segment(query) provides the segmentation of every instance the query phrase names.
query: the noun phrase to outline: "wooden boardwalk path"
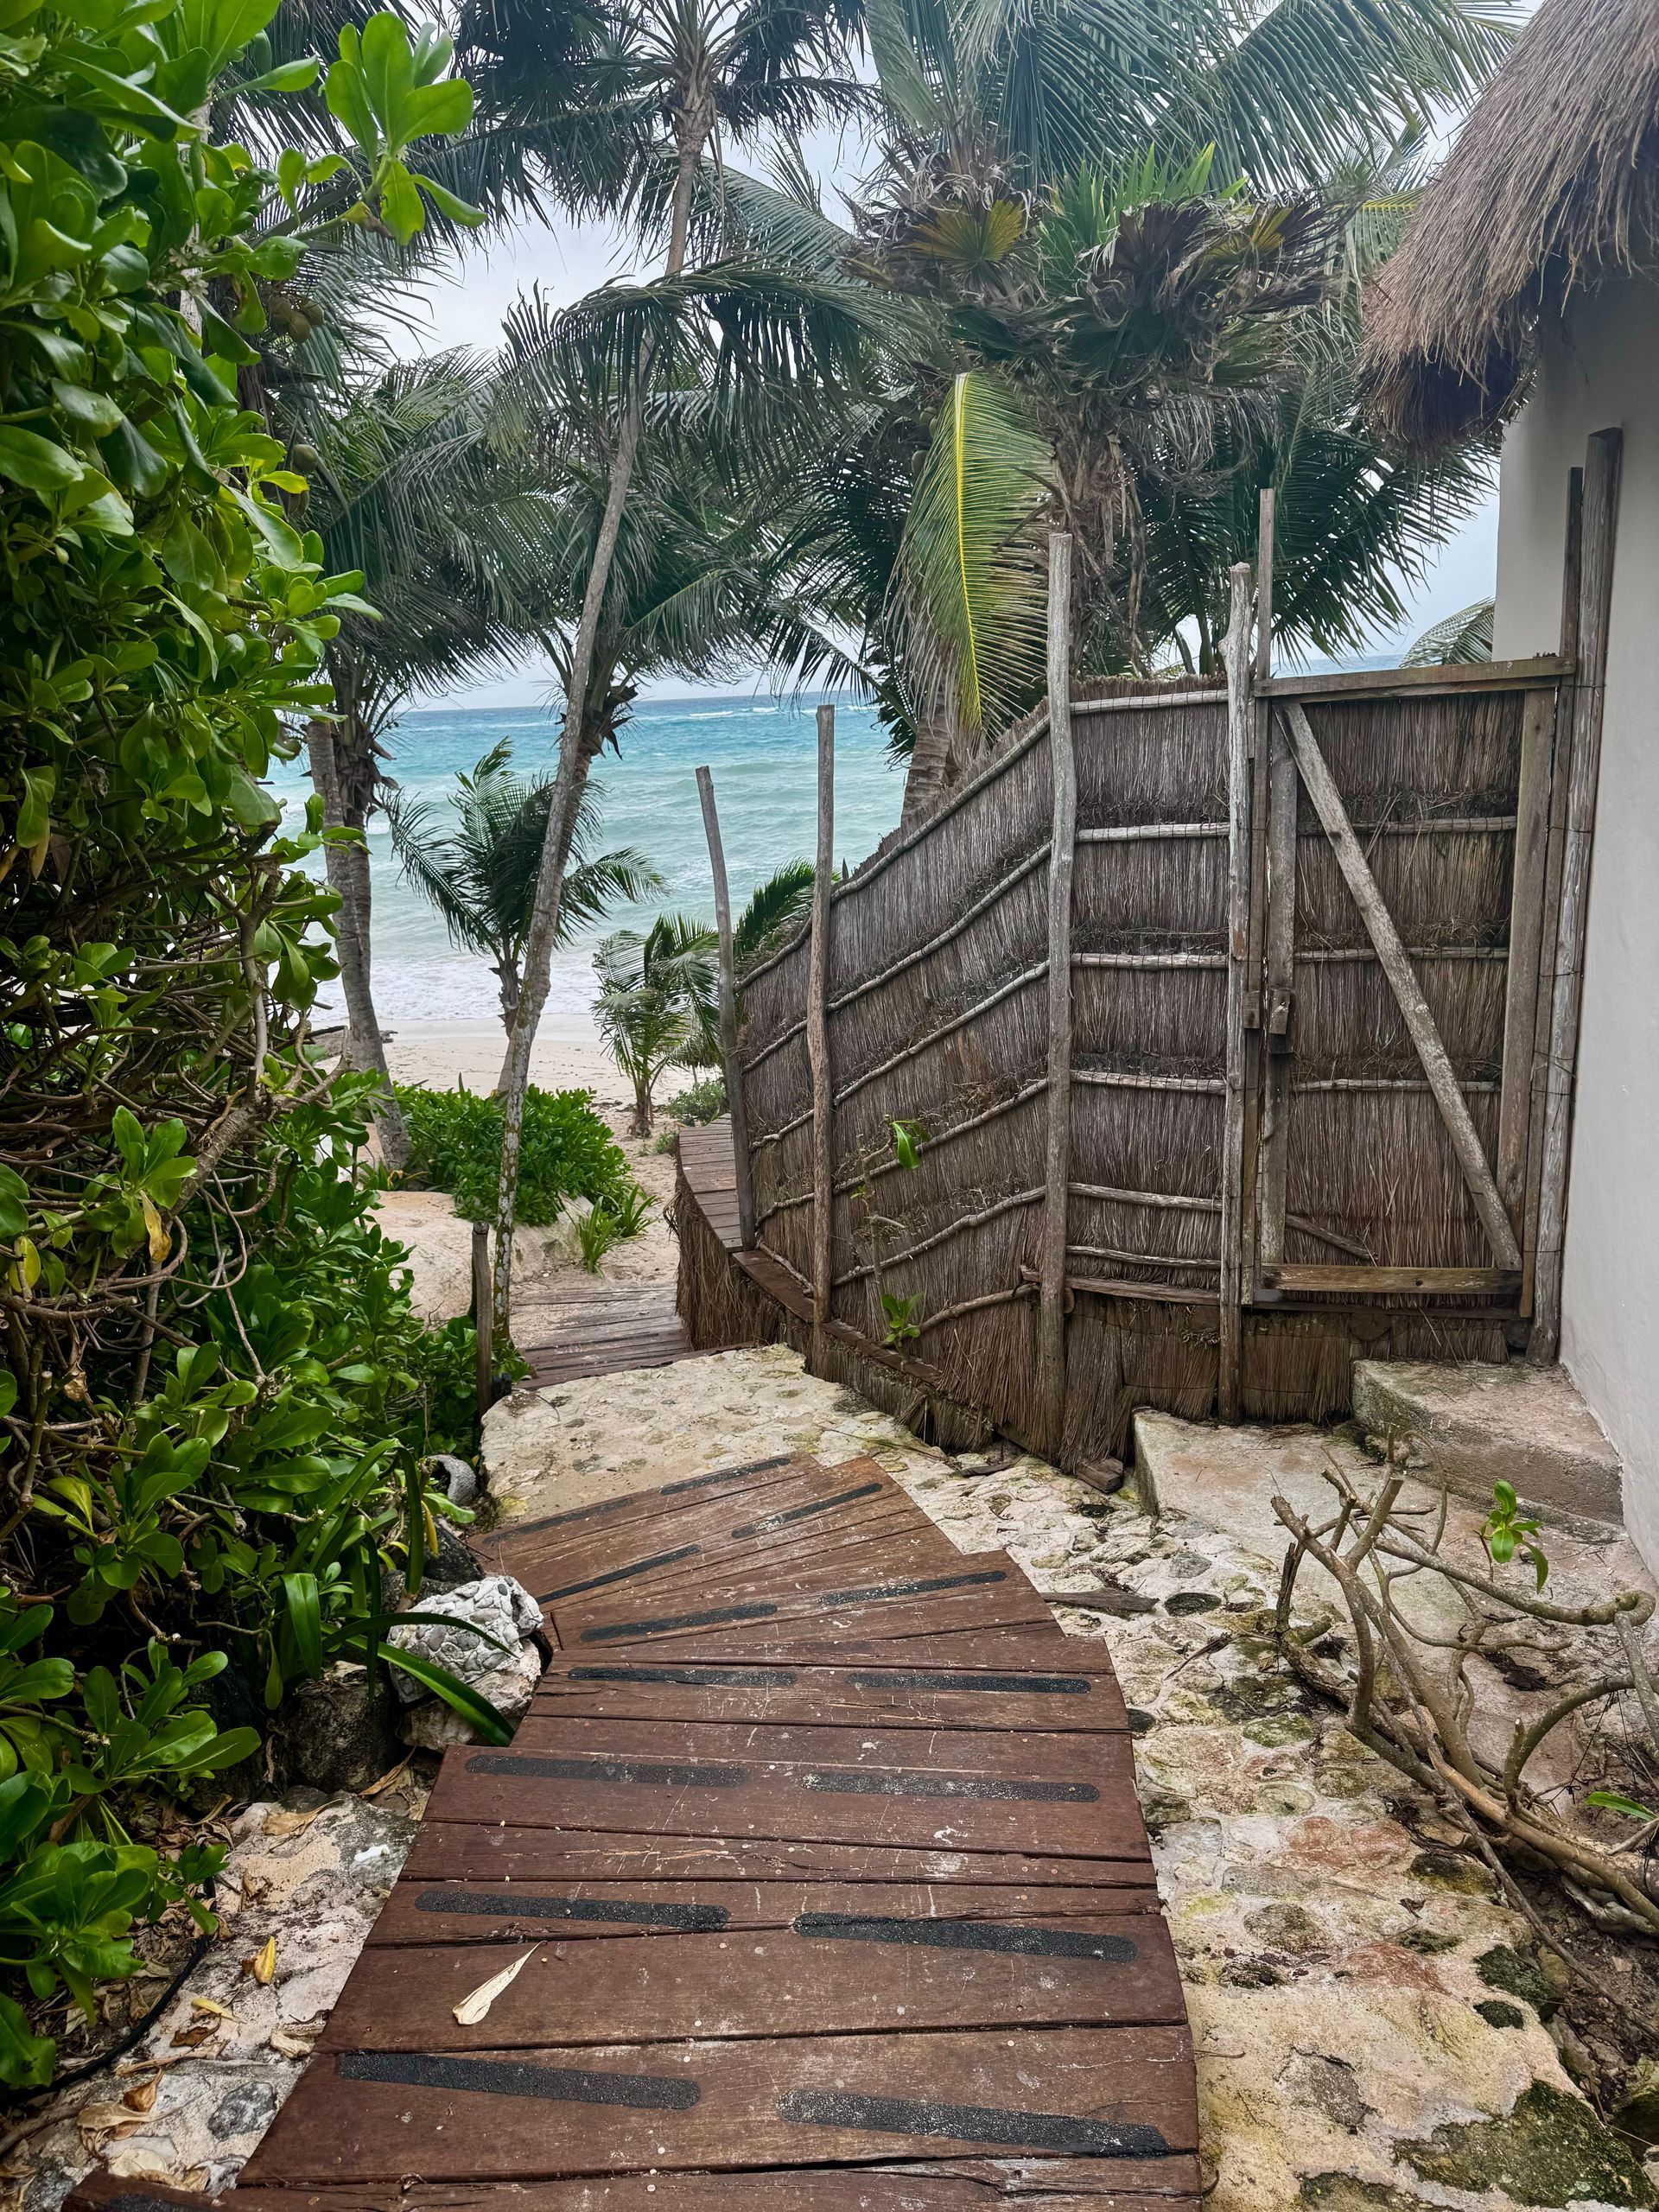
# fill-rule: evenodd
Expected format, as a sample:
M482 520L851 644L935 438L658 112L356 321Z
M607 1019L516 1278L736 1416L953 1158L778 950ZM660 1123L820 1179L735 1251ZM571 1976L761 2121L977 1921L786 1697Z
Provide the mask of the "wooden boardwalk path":
M961 1554L872 1459L829 1465L791 1459L723 1470L509 1528L484 1548L540 1597L555 1655L511 1747L448 1751L413 1850L308 2064L233 2194L247 2212L390 2212L402 2205L521 2212L965 2212L1039 2196L1048 2212L1174 2212L1198 2203L1195 2076L1180 1986L1135 1797L1126 1713L1103 1645L1061 1635L1042 1599L1007 1555ZM79 2196L124 2212L200 2200L106 2177ZM480 1984L519 1966L480 2018L456 2018Z

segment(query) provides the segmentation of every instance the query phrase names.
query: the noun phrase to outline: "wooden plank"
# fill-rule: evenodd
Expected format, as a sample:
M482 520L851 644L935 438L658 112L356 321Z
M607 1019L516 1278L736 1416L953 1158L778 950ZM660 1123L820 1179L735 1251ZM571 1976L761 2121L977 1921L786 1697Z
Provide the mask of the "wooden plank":
M912 1772L920 1758L926 1773L1044 1781L1033 1802L1094 1802L1081 1785L1087 1783L1100 1793L1133 1773L1133 1757L1126 1730L1058 1734L1043 1726L958 1730L936 1726L919 1745L914 1729L862 1719L852 1725L816 1720L780 1724L578 1715L533 1707L520 1723L511 1751L555 1758L706 1766L709 1762L744 1770L709 1787L746 1789L775 1773ZM976 1791L886 1790L874 1795L976 1796ZM582 1781L614 1779L583 1772ZM1066 1785L1058 1795L1046 1786L1051 1781Z
M1441 1296L1464 1294L1512 1297L1518 1294L1522 1280L1521 1269L1361 1266L1287 1265L1262 1269L1263 1281L1271 1287L1291 1292L1344 1294L1359 1297L1416 1294Z
M837 1593L899 1586L903 1596L982 1586L1007 1578L988 1555L963 1555L938 1535L916 1536L884 1531L873 1541L851 1541L841 1547L827 1541L804 1556L798 1547L784 1558L741 1556L746 1548L734 1548L724 1559L706 1554L694 1563L664 1555L659 1567L616 1571L626 1581L575 1574L537 1594L550 1607L565 1643L589 1640L588 1630L605 1627L602 1641L617 1641L611 1624L694 1605L742 1605L760 1599L778 1605L804 1598L828 1610ZM668 1572L690 1564L698 1570L689 1575Z
M1255 593L1256 613L1253 673L1258 686L1271 677L1274 599L1274 547L1276 517L1276 490L1265 486L1258 494L1258 537Z
M613 2174L563 2181L427 2183L404 2177L381 2183L315 2183L304 2191L302 2212L995 2212L995 2207L1041 2205L1044 2212L1198 2212L1199 2177L1196 2158L1175 2155L1148 2164L1075 2159L968 2158L941 2164L774 2170L728 2174L689 2173L676 2177L671 2197L645 2175ZM212 2198L150 2179L126 2179L99 2170L86 2177L65 2201L69 2212L156 2212L156 2206L180 2207L181 2212L302 2212L293 2191L238 2181L234 2190Z
M1437 664L1427 667L1338 671L1262 678L1259 687L1273 699L1338 699L1346 696L1426 696L1531 690L1551 684L1571 671L1559 656L1543 655L1513 661Z
M939 2164L778 2170L736 2174L682 2174L674 2182L671 2212L995 2212L995 2207L1040 2203L1044 2212L1198 2212L1199 2178L1196 2158L1175 2156L1158 2160L1154 2171L1137 2161L1140 2177L1126 2192L1124 2163L1075 2159L976 2158ZM657 2183L641 2175L614 2174L551 2182L424 2183L404 2177L384 2183L316 2184L305 2190L302 2212L670 2212L670 2202ZM234 2212L301 2212L294 2195L279 2188L244 2183L212 2198L149 2178L130 2179L97 2170L79 2183L66 2202L70 2212L156 2212L156 2206L180 2207L182 2212L223 2212L234 2202Z
M719 1028L729 1117L731 1121L740 1240L746 1249L754 1243L754 1202L738 1041L738 1016L733 929L728 880L711 774L708 766L698 766L696 779L710 861L716 919L719 976Z
M729 1592L668 1611L629 1612L620 1608L589 1620L570 1638L572 1649L590 1649L682 1643L715 1632L735 1648L782 1632L839 1643L843 1638L873 1634L884 1639L932 1635L949 1630L1047 1624L1050 1617L1046 1605L1015 1567L1001 1555L964 1556L955 1572L854 1584L834 1591L808 1586L740 1596Z
M916 1744L897 1745L886 1766L693 1758L633 1758L561 1751L469 1749L445 1761L431 1796L432 1818L505 1821L510 1826L694 1837L742 1836L792 1844L820 1842L1005 1853L1037 1851L1052 1857L1115 1857L1145 1869L1150 1863L1125 1751L1114 1775L1098 1747L1069 1771L1018 1775L978 1772L971 1761L976 1738L951 1751L956 1765L918 1758ZM1067 1738L1066 1745L1113 1746L1119 1739Z
M577 2044L477 2056L335 2053L313 2061L292 2094L281 2130L267 2139L245 2170L254 2181L356 2181L416 2174L426 2179L529 2178L631 2168L658 2172L1026 2150L1122 2161L1122 2179L1132 2182L1135 2165L1197 2148L1197 2118L1190 2039L1180 2027L1030 2030L1019 2039L1017 2067L1009 2064L1007 2037L998 2031L758 2038L607 2048L601 2057Z
M601 1520L619 1529L677 1513L690 1506L716 1498L740 1498L752 1493L758 1500L790 1474L819 1467L817 1461L786 1452L771 1458L721 1466L652 1490L626 1492L509 1523L478 1540L479 1554L499 1554L503 1548L550 1530L573 1531L589 1529Z
M1115 1677L1109 1646L1096 1637L1063 1634L1050 1615L1038 1627L1001 1630L996 1645L982 1655L974 1649L972 1632L937 1632L910 1643L902 1656L895 1657L886 1641L837 1637L830 1650L786 1626L774 1635L747 1643L740 1656L743 1663L784 1663L855 1669L896 1667L901 1669L941 1665L967 1670L1052 1672L1058 1667L1068 1672ZM719 1659L722 1646L713 1633L701 1639L696 1658Z
M1263 1067L1262 1118L1258 1141L1256 1255L1257 1281L1265 1287L1268 1270L1283 1262L1287 1219L1289 1138L1294 1062L1294 991L1297 874L1299 786L1294 751L1275 718L1268 716L1268 817L1264 855L1266 902L1264 989L1260 1027L1260 1051Z
M1622 467L1622 431L1606 429L1588 440L1585 468L1578 647L1544 1114L1534 1328L1527 1357L1538 1364L1553 1362L1559 1350L1562 1266L1570 1157L1572 1112L1580 1010Z
M939 2028L1178 2024L1185 2018L1180 1983L1167 1931L1159 1916L1090 1912L1059 1922L887 1912L858 1891L830 1901L812 1899L790 1920L775 1928L664 1929L648 1936L615 1928L572 1942L558 1921L536 1926L527 1961L477 2024L459 2022L454 2009L485 1980L527 1957L524 1941L375 1947L361 1954L319 2040L317 2049L452 2051L544 2047L554 2037L571 2045L672 2043L693 2036L766 2036L779 2029L847 2034Z
M1529 1316L1534 1310L1550 1036L1553 1017L1555 951L1567 807L1575 681L1571 672L1561 678L1557 694L1547 853L1542 898L1544 925L1540 950L1531 1084L1521 1312ZM1572 672L1577 669L1581 585L1584 469L1569 470L1565 529L1560 653Z
M1071 1108L1072 1027L1071 946L1077 794L1071 712L1071 537L1064 531L1050 531L1047 613L1047 674L1052 804L1047 910L1047 1058L1043 1211L1039 1234L1039 1295L1035 1391L1037 1424L1051 1458L1060 1453L1065 1406L1065 1261L1068 1234Z
M622 1656L598 1661L563 1654L543 1675L532 1697L531 1711L673 1720L694 1719L772 1723L818 1719L832 1725L973 1729L1041 1728L1061 1733L1115 1732L1127 1726L1120 1694L1112 1678L1071 1671L1060 1654L1046 1672L882 1664L865 1668L696 1660L662 1661Z
M1244 1011L1249 934L1251 588L1249 564L1240 563L1231 569L1231 615L1224 648L1229 696L1227 757L1229 812L1225 1032L1225 1090L1221 1166L1217 1410L1223 1421L1236 1421L1241 1409L1243 1135L1246 1102Z
M834 861L834 707L821 703L817 713L817 764L816 868L812 897L807 997L807 1045L810 1075L813 1200L811 1261L813 1319L820 1325L830 1318L834 1264L833 1241L833 1081L828 1029L828 1001L832 986L830 934Z
M1521 1252L1465 1102L1414 971L1353 832L1345 808L1302 707L1292 701L1284 709L1300 774L1373 944L1414 1045L1487 1237L1502 1267L1520 1269Z
M1093 1891L1144 1890L1151 1881L1149 1859L1084 1854L1061 1857L1047 1852L982 1852L936 1844L910 1847L756 1837L681 1837L623 1829L597 1834L541 1828L506 1829L496 1821L448 1820L440 1813L423 1821L404 1868L404 1881L498 1882L587 1891L607 1884L633 1891L642 1883L668 1884L680 1895L700 1894L709 1883L845 1885L894 1884L936 1888L943 1897L960 1885L1069 1889L1086 1884Z
M1555 693L1542 690L1527 693L1523 710L1510 919L1497 1170L1498 1191L1523 1252L1528 1238L1526 1217L1527 1147L1531 1118L1533 1058L1544 926L1544 889L1549 837L1550 788L1556 713Z
M664 1881L547 1883L498 1878L475 1881L397 1881L369 1937L370 1948L534 1942L580 1942L600 1938L785 1929L802 1915L867 1916L951 1924L980 1921L1053 1925L1096 1923L1102 1915L1155 1915L1160 1908L1155 1887L1141 1885L954 1883Z

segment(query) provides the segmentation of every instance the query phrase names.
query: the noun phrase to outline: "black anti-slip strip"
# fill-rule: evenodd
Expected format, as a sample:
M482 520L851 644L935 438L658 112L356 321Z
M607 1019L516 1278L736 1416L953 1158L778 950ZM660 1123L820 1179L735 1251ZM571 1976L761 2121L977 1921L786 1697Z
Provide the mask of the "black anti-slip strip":
M1094 1784L936 1775L917 1771L848 1769L810 1771L803 1778L803 1785L810 1789L836 1794L868 1794L957 1800L1052 1802L1096 1802L1100 1794Z
M739 1765L722 1764L688 1764L594 1758L544 1757L515 1752L488 1751L473 1754L467 1762L467 1771L528 1777L619 1783L732 1789L747 1780L747 1770Z
M791 1923L793 1932L806 1938L830 1939L1045 1957L1083 1958L1117 1963L1132 1962L1139 1955L1135 1942L1121 1936L998 1923L806 1913Z
M822 1595L817 1600L822 1607L831 1609L849 1605L931 1593L957 1588L998 1584L1006 1580L1006 1570L991 1570L966 1574L918 1580L852 1588Z
M844 2092L794 2091L780 2099L776 2110L782 2120L807 2125L995 2144L1084 2156L1128 2158L1166 2156L1170 2152L1167 2141L1155 2126L1141 2124L1116 2124L1065 2115L881 2097Z
M710 1486L743 1476L768 1471L794 1464L798 1455L781 1454L731 1466L719 1468L696 1477L681 1479L661 1487L659 1495L674 1496Z
M794 1669L779 1668L703 1667L645 1666L570 1667L564 1676L569 1681L664 1684L699 1688L709 1687L768 1688L794 1686L798 1677Z
M664 1552L621 1567L539 1594L538 1603L546 1604L620 1582L658 1567L697 1555L701 1548L694 1544Z
M881 1482L874 1480L833 1496L782 1511L733 1529L730 1534L734 1540L751 1538L770 1533L831 1510L842 1505L878 1493L882 1487Z
M700 2101L698 2083L685 2078L543 2067L526 2063L476 2059L445 2055L346 2052L335 2061L341 2079L560 2101L662 2110L685 2110Z
M730 1915L725 1907L520 1893L516 1887L494 1891L450 1889L426 1891L416 1899L416 1911L483 1918L551 1920L625 1923L631 1926L658 1927L688 1932L714 1932L727 1927Z
M1037 1695L1085 1695L1092 1694L1093 1683L1085 1677L860 1670L849 1675L849 1686L861 1690L908 1689L971 1693L1007 1694L1027 1693Z
M624 1640L643 1634L670 1631L695 1627L747 1622L774 1618L779 1608L770 1602L747 1605L609 1624L582 1630L579 1641L585 1643Z

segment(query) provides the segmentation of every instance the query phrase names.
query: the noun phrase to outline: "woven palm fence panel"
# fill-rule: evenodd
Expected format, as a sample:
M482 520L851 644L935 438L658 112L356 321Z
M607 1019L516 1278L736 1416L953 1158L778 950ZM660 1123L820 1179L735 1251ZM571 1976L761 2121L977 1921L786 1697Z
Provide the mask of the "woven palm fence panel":
M1072 1465L1122 1450L1134 1409L1314 1420L1346 1409L1355 1356L1498 1360L1525 1338L1535 1269L1548 1023L1572 715L1560 660L1314 678L1253 678L1245 648L1230 678L1121 679L1072 699L1059 781L1047 709L1008 734L982 772L836 887L827 905L822 963L826 1071L814 1110L809 930L744 979L741 1056L758 1252L821 1332L879 1349L887 1369ZM1050 898L1057 824L1073 860L1070 904ZM1066 1097L1056 1106L1049 1070L1059 1021ZM830 1127L827 1162L814 1165L820 1115ZM830 1223L826 1256L814 1231L821 1205Z

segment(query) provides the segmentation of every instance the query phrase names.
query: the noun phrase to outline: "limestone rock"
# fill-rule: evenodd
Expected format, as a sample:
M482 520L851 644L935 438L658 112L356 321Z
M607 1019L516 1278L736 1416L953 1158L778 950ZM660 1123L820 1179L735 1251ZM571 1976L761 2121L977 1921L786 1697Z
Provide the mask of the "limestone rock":
M541 1670L540 1656L531 1639L541 1625L541 1610L533 1596L510 1576L487 1575L428 1599L423 1592L418 1610L441 1618L391 1629L388 1639L395 1645L441 1667L486 1696L509 1721L524 1713ZM396 1675L398 1694L406 1704L421 1706L423 1717L405 1728L405 1740L431 1745L474 1739L470 1727L439 1700L439 1715L425 1714L426 1689L414 1678L400 1671Z
M402 1755L397 1702L383 1680L372 1685L361 1665L338 1662L316 1680L302 1684L291 1694L280 1729L282 1766L290 1780L327 1791L365 1789L397 1764Z

